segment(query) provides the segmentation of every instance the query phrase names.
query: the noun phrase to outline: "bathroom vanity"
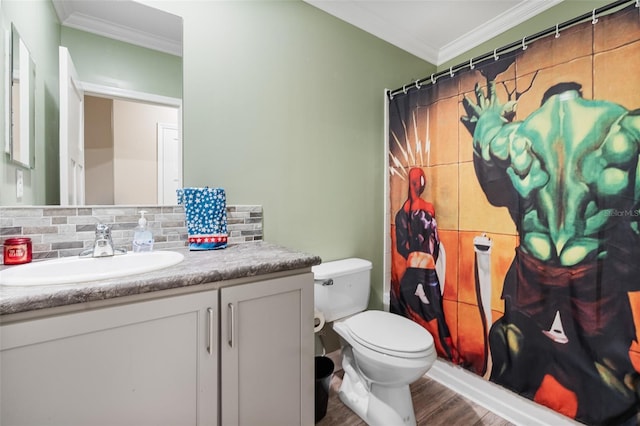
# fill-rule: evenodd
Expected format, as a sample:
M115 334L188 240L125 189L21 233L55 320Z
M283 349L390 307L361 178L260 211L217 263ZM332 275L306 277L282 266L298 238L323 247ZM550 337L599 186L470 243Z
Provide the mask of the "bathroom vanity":
M205 252L182 251L186 260L169 268L125 278L84 283L34 287L0 287L0 336L1 424L182 425L287 424L313 425L313 277L310 266L320 263L320 258L260 242Z

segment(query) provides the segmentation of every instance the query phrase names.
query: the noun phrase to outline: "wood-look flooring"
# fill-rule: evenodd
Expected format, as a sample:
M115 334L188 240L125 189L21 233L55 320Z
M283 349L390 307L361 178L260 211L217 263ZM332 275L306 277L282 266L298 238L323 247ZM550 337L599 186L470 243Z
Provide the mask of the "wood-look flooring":
M439 383L427 377L423 377L410 386L416 419L418 426L459 426L511 426L512 424L481 406L463 397ZM341 402L338 396L338 390L342 381L343 371L339 370L334 374L332 379L327 412L326 416L315 425L318 426L366 426L365 422L360 419L357 415Z

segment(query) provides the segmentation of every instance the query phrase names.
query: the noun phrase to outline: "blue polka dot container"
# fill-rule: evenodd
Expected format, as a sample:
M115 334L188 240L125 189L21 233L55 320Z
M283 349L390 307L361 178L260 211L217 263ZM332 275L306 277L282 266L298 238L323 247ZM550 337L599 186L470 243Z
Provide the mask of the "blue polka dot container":
M188 234L189 250L206 250L221 249L226 247L228 235L227 228L226 201L225 189L204 187L205 188L185 188L177 190L178 204L185 205L185 210Z

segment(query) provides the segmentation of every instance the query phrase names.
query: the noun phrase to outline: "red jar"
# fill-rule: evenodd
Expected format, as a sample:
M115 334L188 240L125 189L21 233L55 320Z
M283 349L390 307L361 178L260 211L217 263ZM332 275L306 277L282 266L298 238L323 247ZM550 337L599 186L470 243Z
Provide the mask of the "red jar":
M4 241L4 265L12 265L28 263L32 261L32 243L30 238L26 237L18 237L14 238L9 238Z

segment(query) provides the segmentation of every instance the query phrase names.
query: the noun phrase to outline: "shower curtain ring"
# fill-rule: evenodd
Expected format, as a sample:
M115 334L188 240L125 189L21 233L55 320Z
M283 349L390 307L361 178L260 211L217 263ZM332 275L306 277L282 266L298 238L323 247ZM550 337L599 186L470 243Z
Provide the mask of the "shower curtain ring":
M559 38L560 36L559 28L559 24L556 24L555 34L555 38ZM639 1L640 1L640 0L636 0Z
M403 90L404 94L408 94L407 93L406 85L403 85Z
M419 82L419 80L416 80L415 83L416 90L417 88L418 90L422 87L421 86Z
M497 54L497 49L494 49L493 53L494 59L495 60L497 61L499 58L499 56Z
M430 79L431 78L432 85L433 84L435 84L437 79L434 79L434 75L432 72Z
M450 77L454 77L454 74L452 70L452 66L451 66L449 71Z
M473 59L472 57L469 61L469 66L470 70L473 70L475 67L473 63Z
M523 37L522 42L522 49L523 51L527 49L529 47L526 44L526 37L527 36Z
M596 9L593 9L592 16L592 24L596 25L595 24L599 21L598 20L596 16Z

